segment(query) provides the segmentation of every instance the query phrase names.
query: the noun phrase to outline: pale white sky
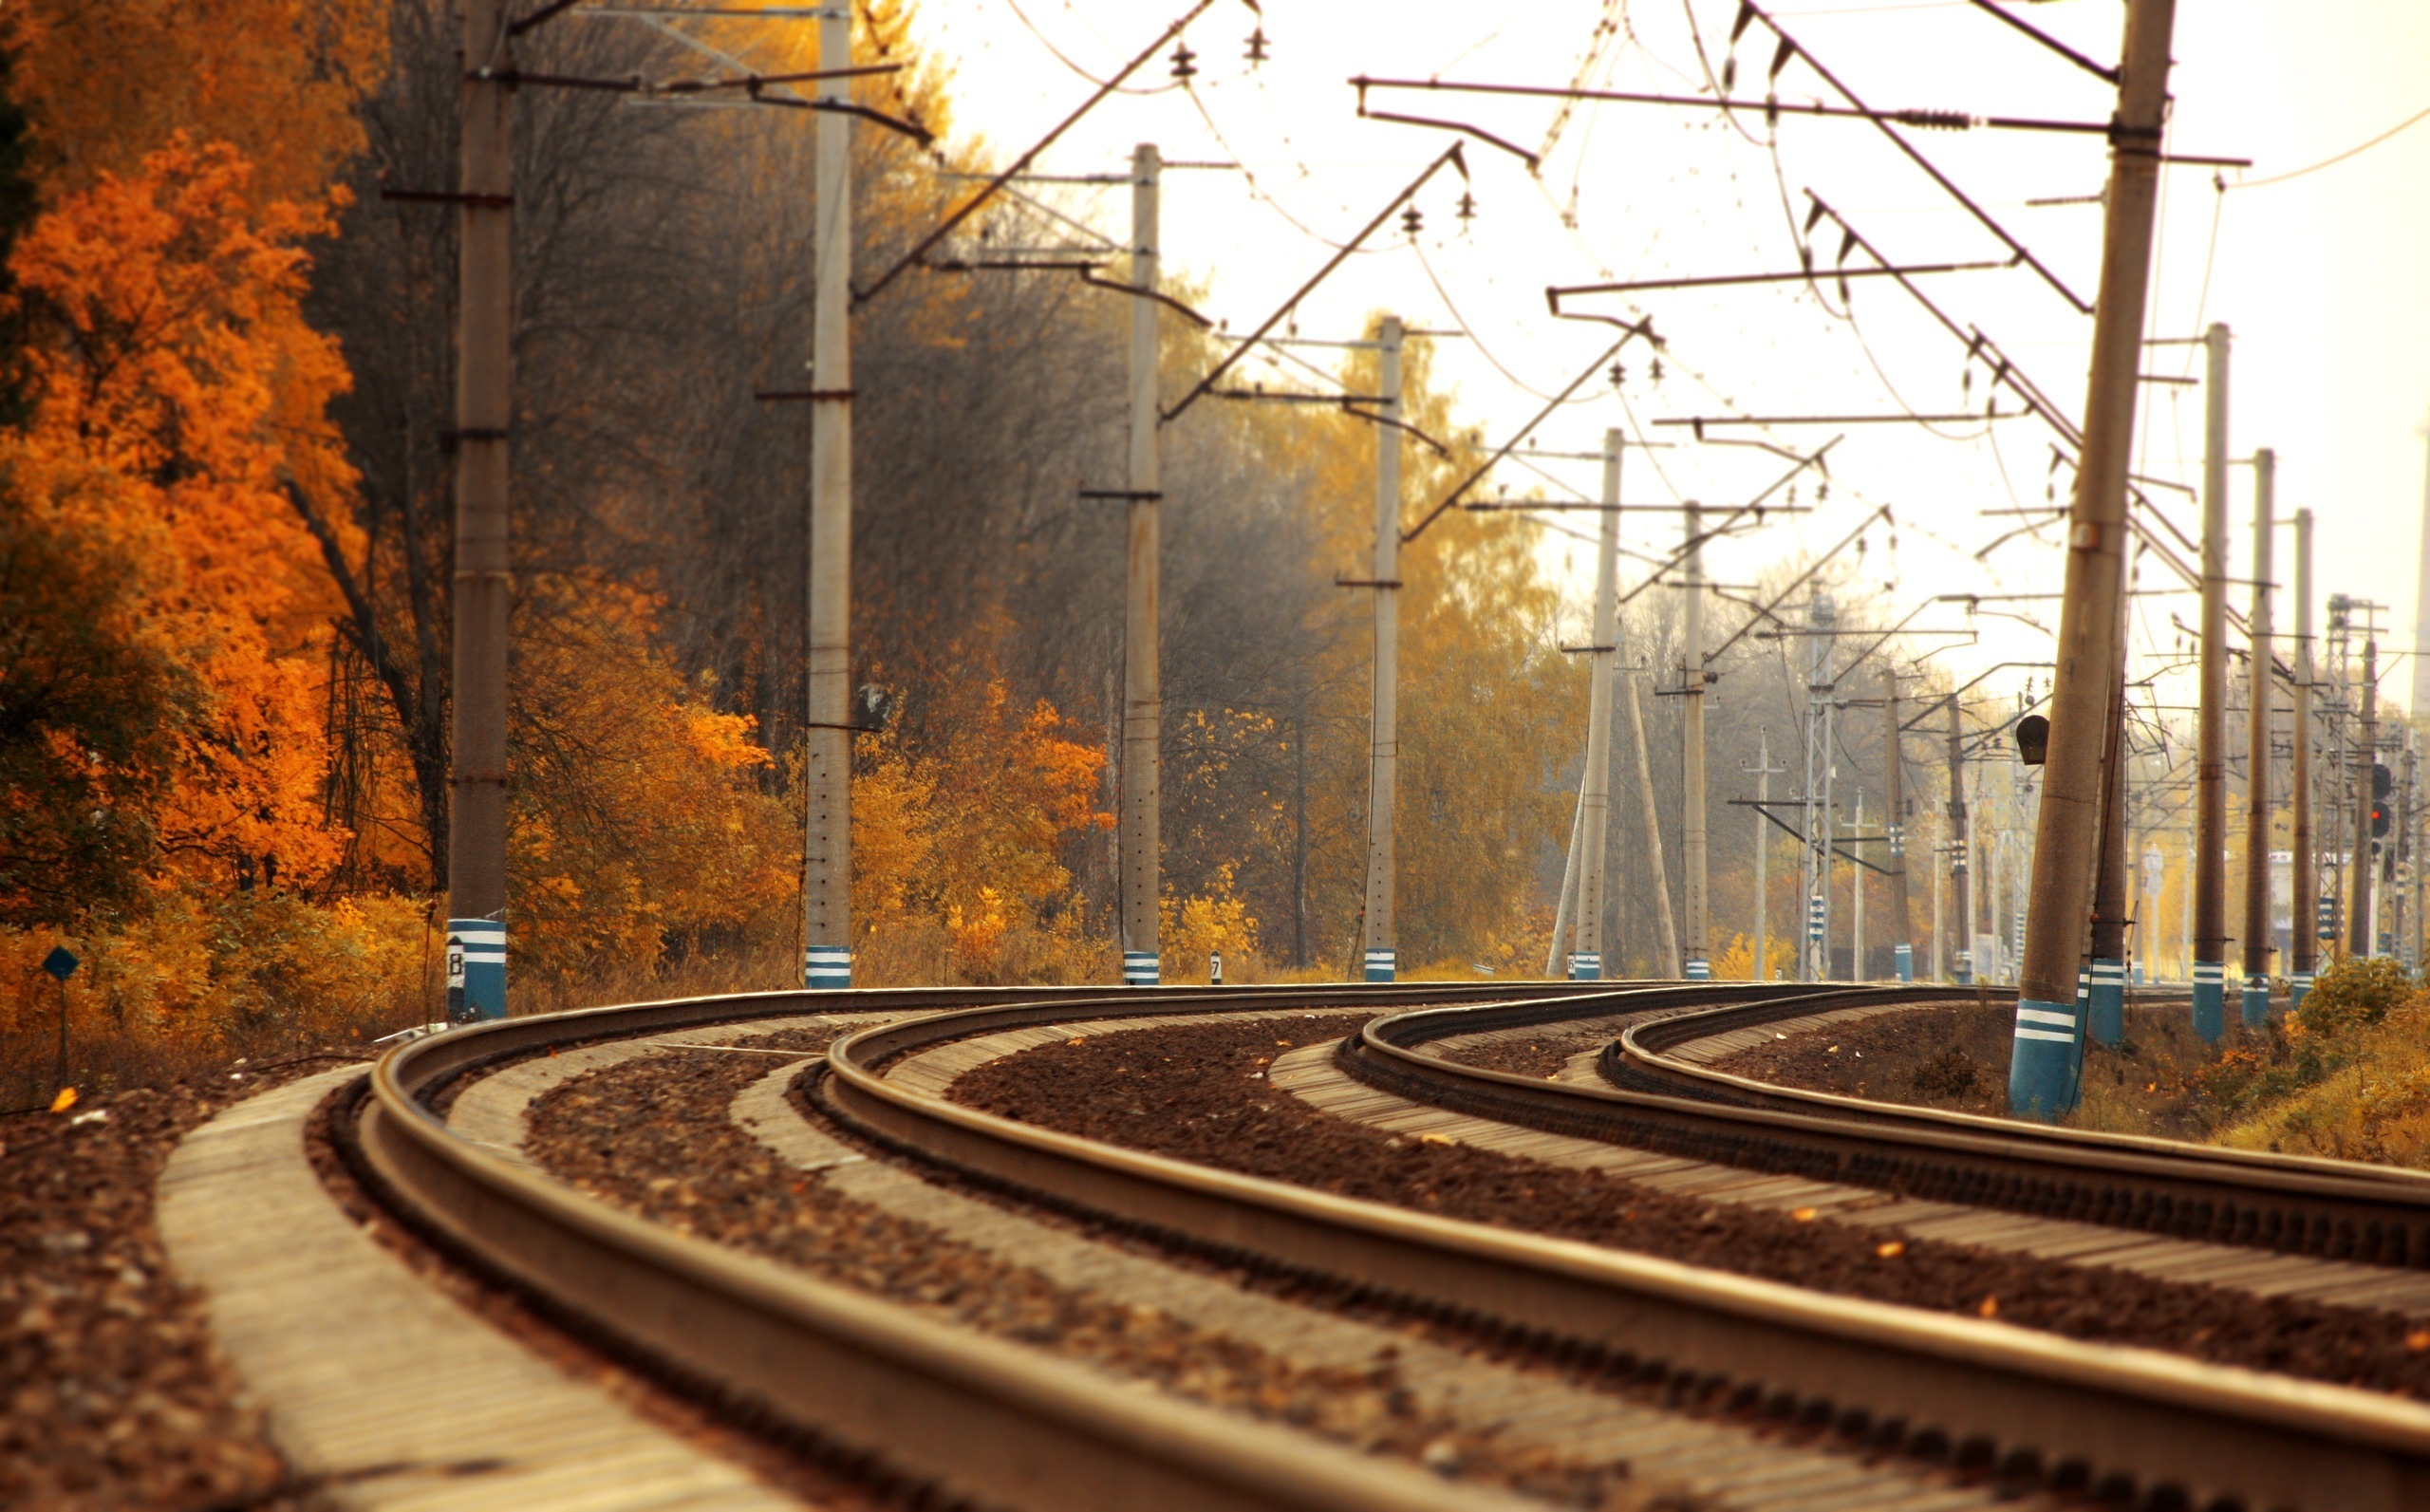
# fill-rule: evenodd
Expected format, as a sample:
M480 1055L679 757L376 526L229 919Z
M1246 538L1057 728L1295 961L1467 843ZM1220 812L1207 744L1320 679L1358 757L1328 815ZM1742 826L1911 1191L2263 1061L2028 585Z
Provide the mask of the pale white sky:
M1810 188L1901 263L2005 260L2007 250L1865 121L1783 118L1777 150L1705 107L1580 104L1535 177L1514 157L1470 141L1477 219L1463 227L1448 174L1426 190L1416 248L1394 225L1301 308L1301 334L1344 337L1377 308L1428 327L1465 323L1476 339L1449 343L1444 370L1490 440L1509 434L1607 344L1609 328L1547 318L1545 285L1790 270ZM1250 172L1168 175L1163 241L1168 269L1209 284L1211 312L1250 327L1452 140L1447 133L1358 119L1352 74L1561 85L1579 74L1603 17L1617 25L1586 77L1599 88L1687 94L1705 87L1694 30L1719 71L1736 0L1542 0L1496 6L1263 0L1271 61L1253 70L1242 58L1255 15L1225 0L1194 24L1195 101L1158 60L1071 132L1040 164L1062 174L1117 170L1142 140L1174 159L1239 160ZM2308 506L2318 516L2316 587L2389 605L2382 661L2412 648L2430 375L2430 123L2288 183L2215 192L2209 168L2167 170L2150 332L2174 337L2223 320L2235 329L2232 454L2277 449L2279 515ZM1631 295L1671 342L1657 386L1641 345L1627 352L1626 414L1604 382L1539 432L1538 445L1588 450L1607 425L1690 415L1980 410L1986 370L1962 383L1964 350L1888 279L1855 284L1852 325L1798 287ZM2256 181L2330 158L2430 106L2430 6L2412 0L2184 0L2178 9L2172 151L2254 159ZM1948 428L1950 440L1911 425L1851 427L1834 455L1829 500L1712 553L1715 579L1745 582L1766 564L1836 542L1877 504L1895 505L1898 530L1868 532L1865 577L1895 584L1901 609L1937 592L2055 591L2063 567L2054 529L1974 554L2024 521L1979 513L2042 503L2051 476L2048 432L2029 419ZM1785 0L1772 13L1869 103L2101 121L2112 88L1960 0ZM955 62L958 121L1006 153L1027 145L1121 64L1183 9L1100 0L925 0L920 34ZM1910 134L1934 162L2087 301L2098 278L2099 208L2025 203L2098 193L2107 161L2099 137L1982 131ZM2070 415L2081 409L2090 322L2027 269L1920 280L1960 325L1978 325ZM1763 487L1781 465L1757 450L1691 446L1630 460L1627 498L1725 501ZM2203 429L2199 388L2149 388L2138 472L2198 483ZM1407 92L1374 96L1375 108L1468 121L1533 150L1547 139L1554 103ZM2118 0L2047 0L2016 11L2100 61L2115 59L2122 17ZM2196 609L2193 596L2140 601L2138 650L2165 653ZM2048 643L2011 622L1986 620L1983 643L1950 662L2044 658ZM1759 23L1737 45L1737 94L1761 94L1773 43ZM2251 472L2233 473L2232 574L2250 576ZM1792 61L1778 79L1784 101L1839 100L1809 67ZM1088 218L1117 235L1128 224L1126 191L1106 190ZM1650 550L1676 525L1629 515L1627 544ZM2155 350L2150 371L2199 372L2197 348ZM2200 523L2193 497L2154 491L2187 534ZM1801 426L1769 439L1810 447L1839 432ZM2404 699L2411 664L2398 660L2383 690ZM1813 243L1826 265L1840 243L1826 221ZM1584 548L1557 548L1583 582ZM1570 483L1591 493L1597 471L1578 464ZM1949 606L1916 623L1962 624ZM1573 308L1625 310L1608 295ZM2154 562L2144 586L2174 581Z

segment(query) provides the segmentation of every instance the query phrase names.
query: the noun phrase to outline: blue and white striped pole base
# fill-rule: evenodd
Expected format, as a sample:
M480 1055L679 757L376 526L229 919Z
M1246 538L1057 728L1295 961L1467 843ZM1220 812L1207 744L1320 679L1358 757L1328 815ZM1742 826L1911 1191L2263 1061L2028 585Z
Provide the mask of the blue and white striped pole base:
M2313 976L2308 972L2290 976L2290 1012L2299 1007L2313 985Z
M1894 957L1897 978L1902 983L1912 983L1914 980L1914 954L1912 944L1900 943L1894 946Z
M1573 952L1570 957L1570 980L1581 981L1599 980L1601 976L1599 952Z
M1702 981L1710 980L1710 963L1704 957L1688 960L1684 964L1685 980Z
M2009 1094L2011 1115L2050 1122L2074 1105L2077 1075L2078 1014L2076 1006L2021 998L2016 1012Z
M488 1019L502 1019L507 1016L506 992L507 932L503 922L479 919L450 919L447 925L446 953L448 1019L454 1023L466 1023Z
M2264 1026L2268 1019L2270 994L2269 979L2266 975L2258 977L2248 975L2244 980L2241 991L2241 1018L2245 1028L2255 1029Z
M805 951L804 979L806 989L813 991L849 989L851 985L851 953L846 946L808 946Z
M1151 951L1125 950L1123 954L1123 985L1136 987L1151 987L1160 983L1160 961L1157 953Z
M2088 998L2087 1032L2092 1039L2106 1046L2117 1046L2124 1038L2123 1013L2125 995L2125 966L2122 961L2097 958L2091 962Z
M1396 979L1396 948L1387 947L1367 947L1364 957L1364 980L1372 982L1393 982Z
M2192 967L2192 1017L2194 1030L2205 1042L2215 1043L2222 1037L2224 1031L2224 968L2221 962L2196 961Z

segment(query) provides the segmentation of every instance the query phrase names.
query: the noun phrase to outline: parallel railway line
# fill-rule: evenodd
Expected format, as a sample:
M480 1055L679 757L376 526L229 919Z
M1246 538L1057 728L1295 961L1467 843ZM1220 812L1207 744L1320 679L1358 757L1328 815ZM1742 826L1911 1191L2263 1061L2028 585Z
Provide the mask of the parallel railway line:
M864 1020L817 1057L778 1060L736 1103L734 1117L811 1176L900 1202L922 1172L1023 1208L1079 1216L1155 1247L1299 1281L1622 1383L1699 1413L1647 1416L1643 1400L1604 1399L1646 1484L1689 1485L1711 1506L1973 1505L2001 1493L2270 1509L2430 1505L2430 1409L2413 1400L1861 1300L1339 1196L1084 1139L993 1115L945 1096L957 1074L1028 1048L1232 1016L1385 1011L1339 1047L1298 1047L1272 1067L1274 1088L1367 1118L1435 1127L1540 1159L1534 1141L1591 1152L1617 1175L1891 1228L2067 1224L2122 1244L2233 1250L2249 1280L2289 1268L2352 1304L2430 1313L2429 1184L2413 1176L2014 1126L1747 1084L1700 1065L1698 1050L1735 1034L1950 997L1947 989L1778 989L1708 983L1650 988L1497 986L822 995L700 1000L505 1021L401 1047L374 1071L350 1136L361 1166L396 1209L452 1249L596 1335L767 1422L861 1452L973 1503L1036 1506L1486 1506L1522 1503L1508 1491L1163 1396L643 1222L548 1178L514 1148L517 1107L594 1059L684 1049L694 1032L821 1010ZM1586 1059L1598 1086L1459 1066L1441 1048L1511 1031L1609 1021L1614 1044ZM1029 1225L1023 1253L1100 1279L1122 1269ZM1951 1479L1898 1468L1916 1450L1972 1470ZM1716 1440L1712 1414L1774 1424L1767 1432ZM555 1055L528 1088L502 1098L518 1060ZM1560 1392L1529 1386L1544 1423L1561 1420ZM1848 1455L1863 1446L1893 1456L1879 1472ZM924 1196L932 1219L971 1199ZM430 1099L461 1084L449 1118Z

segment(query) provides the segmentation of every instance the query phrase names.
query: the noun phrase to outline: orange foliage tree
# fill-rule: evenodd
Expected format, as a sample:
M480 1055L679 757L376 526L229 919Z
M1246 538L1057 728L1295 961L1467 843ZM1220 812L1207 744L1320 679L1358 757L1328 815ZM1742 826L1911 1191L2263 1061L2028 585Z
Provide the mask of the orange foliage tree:
M179 727L155 824L161 851L186 876L223 882L309 880L335 859L339 843L320 822L318 796L326 757L311 664L301 656L332 607L313 545L283 497L284 490L343 488L349 476L319 409L346 381L337 351L302 321L306 263L298 243L324 224L318 214L282 202L253 206L252 167L232 148L173 137L126 178L106 171L49 210L20 241L11 260L15 306L31 337L24 358L31 411L23 429L0 438L0 460L25 495L64 517L144 523L121 534L160 555L143 577L152 586L145 612L162 627L203 694L196 717Z

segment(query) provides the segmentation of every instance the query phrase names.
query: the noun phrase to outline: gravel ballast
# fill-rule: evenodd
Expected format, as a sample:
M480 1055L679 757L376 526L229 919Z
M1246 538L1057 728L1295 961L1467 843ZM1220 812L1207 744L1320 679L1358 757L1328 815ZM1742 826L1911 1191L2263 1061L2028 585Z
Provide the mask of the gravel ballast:
M1879 1232L1672 1196L1607 1174L1392 1135L1319 1112L1264 1083L1265 1067L1291 1048L1344 1033L1343 1021L1280 1016L1052 1044L981 1067L955 1082L952 1097L976 1108L1061 1131L1353 1197L1474 1222L1569 1238L1826 1292L2002 1321L2088 1341L2156 1348L2214 1362L2430 1398L2430 1333L2391 1315L2166 1281L2117 1270L2072 1266L1928 1241L1885 1241Z
M764 1055L679 1051L594 1073L550 1092L531 1107L526 1152L551 1173L594 1196L672 1229L751 1252L995 1336L1053 1351L1207 1405L1307 1430L1369 1452L1393 1455L1584 1507L1688 1506L1675 1501L1649 1502L1620 1467L1578 1465L1539 1448L1497 1443L1490 1429L1420 1409L1389 1358L1363 1369L1299 1366L1249 1341L1179 1319L1154 1307L1119 1305L1057 1287L1037 1275L848 1197L793 1168L730 1121L733 1097L770 1070ZM816 1041L795 1034L738 1042L743 1046L811 1048Z
M170 1152L184 1134L240 1098L360 1055L332 1054L262 1067L235 1066L160 1086L129 1090L59 1112L0 1116L0 1506L98 1512L107 1509L290 1508L301 1506L256 1406L211 1342L197 1297L171 1274L154 1221L155 1184Z

